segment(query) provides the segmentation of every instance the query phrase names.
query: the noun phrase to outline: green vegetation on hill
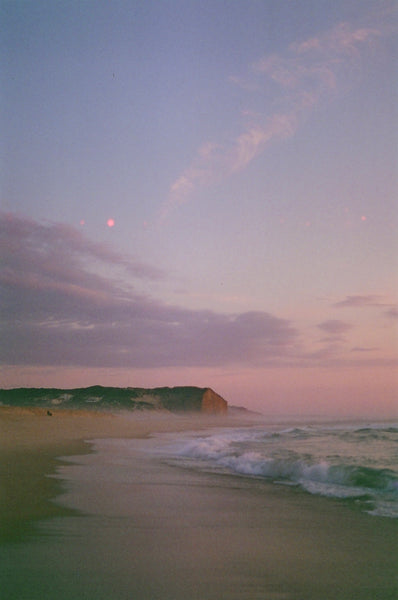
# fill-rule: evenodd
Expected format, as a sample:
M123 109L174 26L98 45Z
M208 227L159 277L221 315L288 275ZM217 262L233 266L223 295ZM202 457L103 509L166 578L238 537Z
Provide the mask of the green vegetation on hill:
M85 388L64 389L54 388L19 388L7 390L0 389L0 405L25 407L62 408L79 409L83 408L100 410L111 409L144 410L164 409L174 412L187 411L208 412L209 396L211 397L212 412L226 412L226 401L208 388L200 388L191 386L181 387L163 387L150 389L142 388L131 388L105 387L97 385Z

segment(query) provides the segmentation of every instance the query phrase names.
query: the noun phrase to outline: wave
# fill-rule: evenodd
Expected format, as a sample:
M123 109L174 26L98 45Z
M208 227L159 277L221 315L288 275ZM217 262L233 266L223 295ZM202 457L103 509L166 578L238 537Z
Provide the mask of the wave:
M351 431L343 432L341 435L342 439L346 439L348 441L352 440L354 442L360 440L364 441L369 440L391 440L391 434L398 434L398 428L394 427L386 427L384 426L380 427L374 426L372 427L367 427L356 429Z
M302 482L306 480L364 489L373 489L387 491L398 491L398 478L392 470L352 465L331 465L324 461L312 464L301 460L294 460L287 458L265 458L260 453L249 452L238 455L229 455L222 443L212 439L211 443L200 442L185 449L184 454L189 457L215 460L221 466L227 467L239 473L281 480L285 479L296 482Z
M265 479L276 483L297 486L312 494L344 499L352 499L365 504L369 513L398 518L398 473L391 468L377 464L371 457L347 455L329 452L325 459L320 450L327 444L329 451L336 450L335 442L339 440L342 432L334 432L334 438L330 432L300 428L292 428L277 432L251 431L244 430L219 432L212 435L185 440L179 447L177 453L179 457L194 460L198 466L220 469L240 475ZM362 429L354 429L347 434L356 436ZM382 429L365 428L370 435ZM395 428L390 428L390 433L395 434Z

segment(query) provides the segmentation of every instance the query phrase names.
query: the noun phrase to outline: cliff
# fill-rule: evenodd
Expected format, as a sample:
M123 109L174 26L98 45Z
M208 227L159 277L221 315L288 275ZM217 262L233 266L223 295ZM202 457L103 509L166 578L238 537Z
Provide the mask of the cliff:
M149 389L143 388L123 388L95 386L84 388L63 389L53 388L19 388L7 390L0 389L0 405L15 406L36 406L50 409L59 408L108 410L113 409L137 410L150 409L148 410L163 409L173 412L197 412L209 414L226 414L228 406L227 402L210 388L186 387L166 387Z
M210 388L207 388L204 392L202 396L201 408L201 412L212 414L224 414L227 412L228 408L227 402L219 395Z

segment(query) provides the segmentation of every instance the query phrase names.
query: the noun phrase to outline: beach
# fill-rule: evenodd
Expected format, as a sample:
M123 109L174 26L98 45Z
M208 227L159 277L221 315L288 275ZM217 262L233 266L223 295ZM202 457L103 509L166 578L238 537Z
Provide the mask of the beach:
M166 434L169 440L183 432L243 426L237 419L138 412L128 416L84 411L53 410L50 417L44 409L12 409L0 407L1 496L0 597L5 600L95 599L134 600L219 600L223 599L388 600L397 596L397 520L365 514L334 499L314 496L295 488L271 485L267 481L177 466L160 454L156 436Z
M0 471L2 483L0 493L0 540L16 539L36 518L54 514L62 510L46 501L59 491L60 485L42 476L56 471L59 456L79 455L90 451L90 446L84 441L94 438L108 437L113 438L143 438L155 432L179 431L208 425L209 421L206 417L198 417L193 420L189 417L171 417L166 413L138 413L129 419L113 413L84 410L52 409L50 417L45 408L0 407Z

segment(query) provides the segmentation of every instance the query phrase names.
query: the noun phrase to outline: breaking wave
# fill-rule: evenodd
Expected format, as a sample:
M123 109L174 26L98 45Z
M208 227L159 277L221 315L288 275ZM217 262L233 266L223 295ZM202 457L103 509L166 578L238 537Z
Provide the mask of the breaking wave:
M352 499L370 514L398 518L398 472L396 468L396 460L398 448L398 427L371 426L364 428L323 428L319 427L293 428L276 431L268 431L258 429L226 430L204 436L183 439L174 449L174 455L200 468L214 469L251 477L263 478L275 483L298 486L309 493L341 499Z

